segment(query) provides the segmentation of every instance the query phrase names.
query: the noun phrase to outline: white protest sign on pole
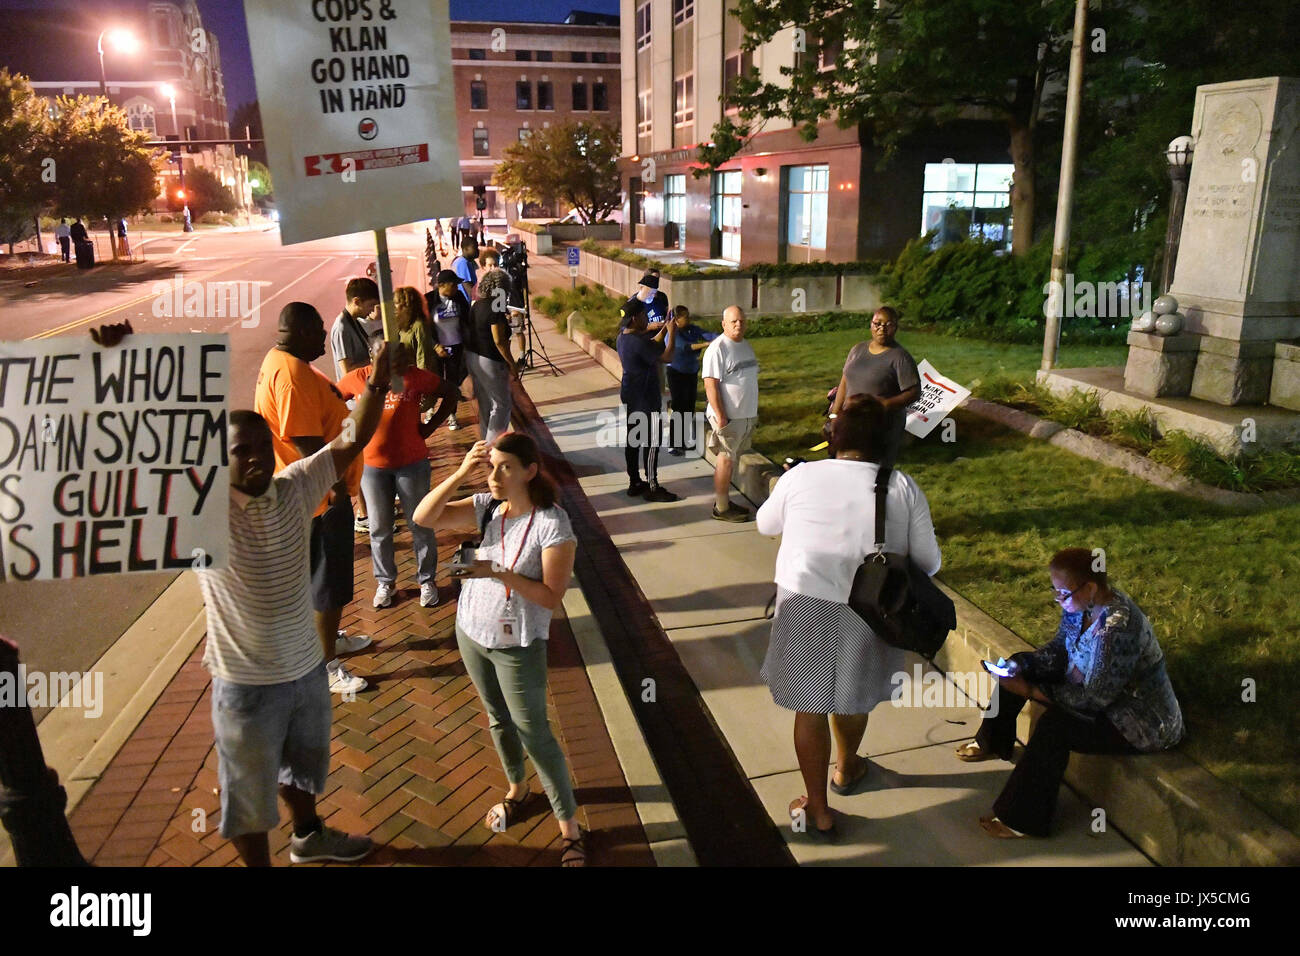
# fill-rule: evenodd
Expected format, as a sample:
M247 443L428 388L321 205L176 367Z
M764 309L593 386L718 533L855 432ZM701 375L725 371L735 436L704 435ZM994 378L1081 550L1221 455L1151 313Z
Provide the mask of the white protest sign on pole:
M229 555L227 421L230 351L228 335L188 334L180 335L133 335L111 348L98 346L87 336L0 343L0 581L46 580L108 574L226 567Z
M919 438L924 438L950 413L970 395L970 390L942 375L926 360L922 360L917 367L920 375L921 394L917 401L907 407L906 430Z
M448 0L245 0L244 5L259 103L284 245L463 213L450 38Z

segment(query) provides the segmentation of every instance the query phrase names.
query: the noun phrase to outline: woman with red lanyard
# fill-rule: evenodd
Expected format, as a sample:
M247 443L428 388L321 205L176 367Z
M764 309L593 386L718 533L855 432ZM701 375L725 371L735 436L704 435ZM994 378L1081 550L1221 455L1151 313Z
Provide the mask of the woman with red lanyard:
M555 503L555 487L541 469L538 450L531 436L514 431L499 438L490 450L483 440L472 446L458 470L432 491L414 511L414 523L437 530L464 531L476 525L483 536L476 560L468 568L457 607L456 630L459 653L488 713L490 730L509 784L505 799L490 809L483 825L502 833L516 820L530 795L526 781L525 754L532 759L564 838L561 862L563 866L585 866L586 850L567 762L547 718L547 640L552 612L560 604L572 574L577 543L566 512ZM480 465L489 464L488 492L449 502L453 494Z

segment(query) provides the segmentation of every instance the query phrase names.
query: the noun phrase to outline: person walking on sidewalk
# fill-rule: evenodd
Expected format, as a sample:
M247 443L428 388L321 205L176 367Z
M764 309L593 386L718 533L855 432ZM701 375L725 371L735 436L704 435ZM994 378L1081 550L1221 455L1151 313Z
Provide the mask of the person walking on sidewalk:
M446 255L446 237L443 225L441 219L434 218L433 235L435 242L435 247L439 256Z
M484 440L491 446L509 427L512 407L511 380L519 378L519 369L511 352L507 307L509 278L503 269L497 268L483 274L480 284L480 297L470 308L468 330L470 334L465 343L465 359L474 383L474 392L479 405L479 418Z
M702 367L708 405L706 416L711 428L709 447L716 457L714 480L715 501L711 517L722 521L743 522L753 519L748 509L732 504L729 499L730 483L736 461L750 446L758 411L758 360L751 345L743 339L747 317L739 305L732 305L725 310L722 318L723 335L713 340L705 351Z
M694 425L701 353L719 334L705 331L691 321L689 310L685 305L678 305L672 311L672 320L676 333L674 349L666 370L670 399L672 447L668 450L670 455L683 456L687 448L694 449L696 440Z
M876 484L886 443L884 407L871 396L852 399L833 423L832 438L836 458L800 464L783 475L757 514L757 530L764 535L782 535L774 573L778 591L770 643L761 672L776 705L794 712L794 745L807 792L789 805L792 818L803 813L808 834L833 838L836 824L826 796L832 732L837 746L836 769L829 788L840 795L855 792L867 775L868 761L857 754L872 708L893 696L894 675L904 670L904 652L883 642L848 604L854 577L865 555L874 552ZM885 534L886 551L906 555L926 574L935 574L942 560L926 498L916 482L899 471L888 476Z
M310 364L324 355L326 336L320 313L307 302L290 302L280 312L277 345L268 352L259 371L256 389L255 409L271 429L277 474L299 459L310 456L338 437L349 412L340 393L324 374ZM339 628L343 609L353 598L353 572L354 520L349 493L359 493L360 467L352 467L319 503L311 524L311 594L316 613L317 632L327 664L331 691L352 695L366 688L367 683L344 667L337 656L358 651L372 643L367 635L349 636Z
M409 516L431 488L431 468L426 440L455 408L460 393L433 373L414 367L409 348L400 342L393 349L391 383L384 397L383 416L372 440L365 446L362 490L371 516L370 543L376 587L373 605L377 610L392 605L397 573L394 542L394 498L399 496L404 514ZM421 607L433 607L439 602L436 582L437 552L435 532L411 522L410 526L416 557ZM338 382L340 392L348 398L360 396L367 389L373 367L369 365L351 372ZM421 424L421 412L437 398L442 399L427 424ZM372 348L377 352L384 342L382 331L372 337Z
M956 754L961 760L1012 759L1018 715L1030 698L1048 707L1035 725L1026 748L993 807L993 813L980 818L980 825L991 837L1049 836L1060 784L1071 753L1129 754L1158 752L1176 746L1185 731L1182 712L1165 668L1164 654L1146 616L1130 597L1108 583L1107 572L1099 570L1092 549L1066 548L1053 555L1048 567L1054 600L1061 606L1061 619L1055 639L1037 650L1013 655L1008 667L1010 676L1000 678L976 738L959 747Z
M681 500L679 496L660 486L657 476L658 453L662 434L660 393L658 379L658 368L672 356L675 344L676 328L671 324L661 325L656 333L647 332L645 304L640 298L632 297L623 307L621 314L622 330L615 341L622 366L620 399L624 407L627 433L625 459L629 482L627 494L632 497L640 496L650 502L667 502ZM641 467L645 469L646 479L641 479Z
M436 370L442 379L459 389L468 374L465 353L465 342L469 335L470 315L470 301L463 293L458 274L450 270L438 272L435 291L425 296L434 333L433 347L436 358ZM459 429L459 423L454 412L448 421L449 430Z
M357 277L349 280L345 288L345 307L336 319L330 331L330 344L337 382L350 372L367 366L370 362L369 335L365 323L378 313L379 294L376 282L366 277ZM365 534L369 529L364 495L358 495L354 501L354 531Z
M61 253L62 261L66 263L71 261L71 231L67 223L66 218L61 218L59 223L54 230L54 235L58 243Z
M483 536L478 556L465 578L457 609L456 632L460 655L488 714L490 731L510 786L503 801L491 808L483 824L492 830L503 833L518 817L529 797L524 759L526 753L532 759L557 820L563 840L562 866L586 865L586 841L576 816L577 806L567 761L547 719L547 638L552 612L560 605L572 574L577 543L566 512L555 503L555 486L542 470L537 446L531 437L515 431L501 437L492 450L481 440L470 449L459 468L428 495L415 512L414 520L429 528L461 532L477 526ZM488 492L451 502L453 493L483 464L489 464Z

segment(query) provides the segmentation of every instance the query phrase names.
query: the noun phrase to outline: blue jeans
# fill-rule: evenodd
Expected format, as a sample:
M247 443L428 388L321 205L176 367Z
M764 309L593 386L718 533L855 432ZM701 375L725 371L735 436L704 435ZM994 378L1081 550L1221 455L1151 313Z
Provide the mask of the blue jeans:
M369 517L371 552L376 583L395 585L397 574L394 543L394 496L399 498L413 538L417 561L417 580L420 585L434 583L437 560L436 538L433 530L414 524L410 519L419 503L430 492L431 464L426 458L401 468L384 469L365 466L361 483Z

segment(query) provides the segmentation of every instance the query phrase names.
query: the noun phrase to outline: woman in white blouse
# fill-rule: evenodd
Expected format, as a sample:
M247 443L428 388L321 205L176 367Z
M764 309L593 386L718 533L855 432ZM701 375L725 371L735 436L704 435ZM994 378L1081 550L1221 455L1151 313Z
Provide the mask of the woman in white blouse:
M864 395L850 398L832 424L833 459L802 463L782 476L757 515L757 529L761 534L782 536L775 572L778 595L771 639L762 674L777 705L795 712L794 744L807 793L790 804L790 815L807 814L807 832L830 839L835 835L834 817L826 798L832 733L838 757L830 789L843 796L856 791L867 775L868 760L856 753L865 732L869 711L892 696L895 674L904 671L904 652L883 642L847 604L853 578L864 557L874 552L875 487L879 463L889 444L886 410L876 398ZM939 570L941 558L926 497L914 480L899 471L890 473L886 506L886 551L908 555L930 576Z

